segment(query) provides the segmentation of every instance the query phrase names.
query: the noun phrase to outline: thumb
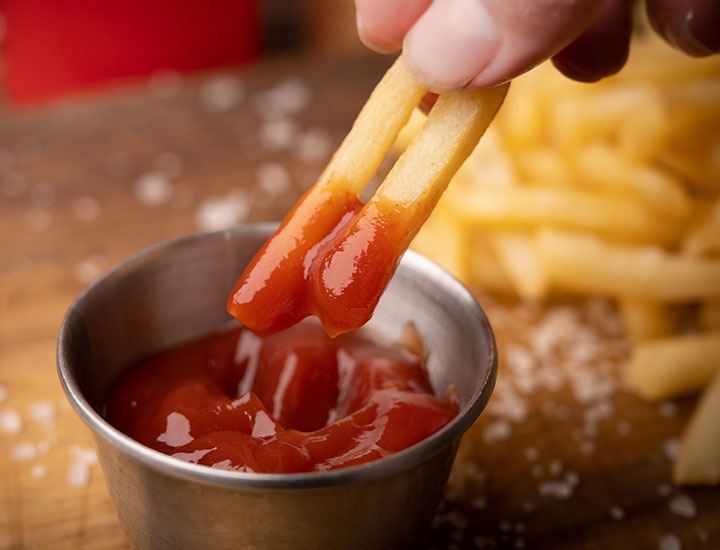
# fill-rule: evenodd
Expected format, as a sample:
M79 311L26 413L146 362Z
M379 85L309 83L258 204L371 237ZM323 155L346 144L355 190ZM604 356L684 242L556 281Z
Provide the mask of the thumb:
M572 3L565 0L434 0L409 31L404 40L404 57L417 78L428 90L439 93L466 88L475 89L497 85L526 71L564 48L588 26L604 0L578 0Z

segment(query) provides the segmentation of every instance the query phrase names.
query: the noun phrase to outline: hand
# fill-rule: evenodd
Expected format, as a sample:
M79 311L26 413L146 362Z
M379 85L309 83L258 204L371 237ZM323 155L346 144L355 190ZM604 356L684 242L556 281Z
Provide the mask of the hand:
M359 35L365 44L378 51L388 53L402 48L406 61L424 87L437 93L463 89L476 89L496 85L527 71L551 56L557 68L572 79L590 82L620 71L627 58L632 27L630 0L356 0ZM720 52L720 0L646 0L648 16L654 29L670 43L691 55L699 56Z

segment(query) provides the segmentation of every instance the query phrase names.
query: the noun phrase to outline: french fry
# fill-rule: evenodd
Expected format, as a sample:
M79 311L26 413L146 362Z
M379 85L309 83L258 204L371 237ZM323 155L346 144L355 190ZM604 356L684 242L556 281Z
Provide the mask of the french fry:
M629 297L624 297L619 300L620 310L626 331L631 339L636 342L654 339L670 335L674 332L674 325L665 305L656 301L642 300Z
M629 384L643 397L650 400L662 400L696 392L707 386L720 369L720 330L705 333L676 336L638 343L634 348L627 374Z
M496 255L490 240L484 236L472 233L466 236L465 261L467 268L467 275L465 281L469 285L507 296L516 296L516 291L514 286Z
M589 235L545 229L538 232L536 242L541 263L550 284L557 288L573 292L619 297L631 296L638 299L672 302L682 302L715 298L720 298L720 260L688 258L670 254L656 247L632 247L608 243Z
M587 230L634 242L650 242L673 243L679 239L682 229L677 225L669 224L655 216L634 199L618 197L603 197L587 192L569 189L529 188L479 188L470 193L463 193L463 186L452 186L446 195L445 204L463 224L476 228L529 229L541 225Z
M543 297L547 290L547 281L534 249L533 241L529 235L520 233L500 232L490 236L490 240L500 264L510 280L518 295L524 298L534 300Z
M615 153L609 145L593 144L578 152L575 157L581 181L602 192L610 191L636 197L649 207L664 215L680 218L686 217L690 212L692 204L689 195L677 181L669 175L651 166L639 165L626 159Z
M718 372L710 385L705 391L695 411L683 436L676 461L673 470L673 480L679 484L716 484L720 482L720 372Z
M465 233L459 225L453 223L442 209L438 208L434 211L425 224L420 230L411 244L413 250L430 258L444 268L461 281L466 281L468 276L465 254Z
M720 199L710 205L706 205L704 209L700 208L699 218L699 222L691 226L688 230L682 242L681 249L683 253L692 256L699 256L720 255Z

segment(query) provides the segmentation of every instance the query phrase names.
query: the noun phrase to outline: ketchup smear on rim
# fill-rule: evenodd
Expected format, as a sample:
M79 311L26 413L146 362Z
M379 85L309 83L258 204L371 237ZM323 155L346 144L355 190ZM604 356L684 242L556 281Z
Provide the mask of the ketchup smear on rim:
M380 344L356 332L331 339L317 322L304 322L278 334L261 338L242 326L187 343L143 360L123 373L112 387L106 403L106 418L114 427L148 447L186 461L222 469L248 472L291 473L329 470L368 462L405 449L435 433L457 415L458 407L453 395L434 396L421 359L403 347Z

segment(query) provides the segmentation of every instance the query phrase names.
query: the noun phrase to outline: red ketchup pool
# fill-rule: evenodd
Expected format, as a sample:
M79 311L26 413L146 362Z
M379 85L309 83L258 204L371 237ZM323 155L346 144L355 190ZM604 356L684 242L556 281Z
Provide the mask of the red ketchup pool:
M453 395L435 396L421 360L404 347L379 343L355 332L331 340L318 323L306 322L263 339L240 327L187 343L146 359L124 372L111 388L106 405L106 419L119 430L148 447L186 461L218 468L245 472L288 473L329 470L368 462L412 446L446 425L459 411Z

